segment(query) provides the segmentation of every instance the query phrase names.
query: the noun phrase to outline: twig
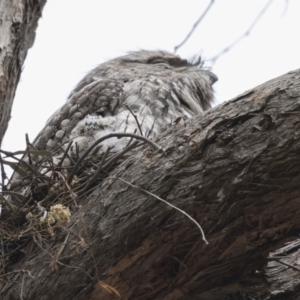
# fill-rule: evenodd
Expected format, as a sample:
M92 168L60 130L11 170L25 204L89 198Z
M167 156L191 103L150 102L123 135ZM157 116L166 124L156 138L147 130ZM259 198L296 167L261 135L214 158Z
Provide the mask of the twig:
M53 270L57 271L58 270L57 263L59 257L63 251L66 245L70 235L70 231L68 231L67 235L63 243L54 257L53 261L50 264L50 265L52 269Z
M107 139L114 137L122 138L123 137L133 137L133 138L141 140L149 144L156 150L161 150L162 148L158 145L149 139L145 137L139 135L128 133L111 133L96 140L85 152L80 158L77 162L72 171L68 179L68 185L72 181L73 177L76 173L80 166L80 165L87 156L93 149L95 147L100 143Z
M77 142L75 142L75 160L77 161L79 158L79 147Z
M0 277L1 278L11 274L22 272L24 273L27 272L30 277L34 279L34 276L32 276L29 270L19 269L21 270L16 270L8 272L4 274L1 274Z
M168 202L167 201L148 191L130 183L119 177L109 177L106 179L117 179L127 184L132 187L144 192L145 193L155 198L169 206L183 214L196 224L200 231L202 236L202 240L207 244L209 244L205 237L204 231L203 230L199 223L197 221L184 211Z
M105 169L109 167L115 161L116 161L125 154L131 150L140 146L144 144L145 143L142 143L138 144L138 141L135 141L135 142L128 146L120 152L116 154L112 157L103 165L103 169Z
M87 182L85 186L79 191L76 193L79 195L87 190L94 181L96 177L97 177L101 170L107 156L109 152L113 147L113 146L109 147L108 147L104 154L100 164L99 166L93 175Z
M135 119L136 122L138 126L138 128L140 132L141 136L143 136L142 130L136 115L134 114L128 105L125 105L126 107L130 112Z
M14 214L15 210L9 202L9 200L8 202L6 198L1 195L0 196L0 200L2 200L11 211L12 212L13 212Z
M82 192L78 198L78 200L81 199L83 199L83 196L87 195L87 194L92 192L93 191L100 186L98 185L97 185L93 187L88 190L89 191Z
M59 178L60 176L63 182L67 188L71 196L74 201L75 205L75 207L78 207L78 205L76 201L76 197L77 197L75 193L73 192L65 178L61 173L56 171L55 173L59 175Z
M130 139L125 147L126 148L130 145L133 139L134 138L130 138ZM135 129L133 133L136 134L137 129L135 127Z
M51 194L47 196L43 199L40 202L39 200L39 204L43 204L51 201L52 202L53 202L61 196L61 195L62 194L64 193L60 193L60 194L56 195ZM28 209L30 210L34 207L32 206Z
M174 54L176 53L178 49L184 45L193 33L199 24L204 18L214 3L214 0L211 0L211 1L203 13L193 26L192 28L184 40L178 45L174 47Z
M8 157L10 157L14 159L20 163L22 165L26 167L30 170L38 177L39 175L38 171L37 171L30 165L25 161L16 157L17 156L14 156L12 152L4 151L5 150L0 150L0 152L4 154ZM19 173L18 172L14 170L14 174L15 172Z
M208 60L211 61L213 65L216 61L218 59L224 54L229 51L234 47L246 37L249 36L252 30L259 20L267 10L273 1L274 0L269 0L268 2L261 11L258 16L257 16L249 27L243 35L241 36L228 46L226 47L220 52L212 58Z
M70 158L68 154L68 152L73 143L73 141L70 141L65 151L61 160L58 164L57 166L60 167L62 166L64 160L68 155L69 160Z
M1 152L0 155L0 159L1 173L1 177L2 185L1 183L2 189L2 191L5 187L5 180L7 177L7 175L6 175L2 159Z
M30 143L28 134L26 133L25 135L26 145L28 152L30 149ZM30 165L32 165L32 161L30 151L28 154L28 160Z
M135 142L130 145L129 145L120 152L111 157L106 163L105 161L106 157L107 156L104 156L99 167L98 167L96 171L93 175L92 178L89 179L83 188L75 192L78 196L82 196L87 190L90 186L95 180L99 173L105 169L109 168L109 167L121 157L128 152L133 149L139 147L144 144L143 142L139 143L140 142L136 141ZM104 172L107 173L108 175L108 172Z
M6 190L8 191L4 191L1 193L11 195L11 196L15 196L18 200L20 202L24 201L25 199L26 201L26 197L23 195L19 193L12 191Z
M20 295L20 299L23 300L24 287L25 279L25 273L27 273L30 277L34 279L34 278L31 274L29 270L20 270L23 272L22 281Z
M63 263L58 260L57 259L57 263L68 268L73 269L79 270L83 272L92 280L95 279L92 276L83 269L80 267L73 266L69 265ZM36 235L33 235L33 239L34 241L40 249L50 256L53 259L55 259L55 257L41 246L39 242L37 240L35 236Z
M269 256L271 257L267 259L270 260L274 260L281 264L282 264L291 268L299 272L300 272L300 269L299 268L292 265L284 262L280 260L280 259L273 256Z

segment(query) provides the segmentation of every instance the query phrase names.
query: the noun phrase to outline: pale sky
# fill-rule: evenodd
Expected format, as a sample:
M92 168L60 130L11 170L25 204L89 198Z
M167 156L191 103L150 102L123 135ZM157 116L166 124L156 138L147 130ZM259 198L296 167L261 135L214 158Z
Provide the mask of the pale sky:
M34 46L29 51L14 103L11 120L2 146L4 150L13 151L25 149L25 133L29 133L31 142L45 124L47 120L66 100L68 95L79 80L90 70L106 60L125 54L129 51L141 49L161 49L171 51L183 40L210 1L142 0L137 1L71 0L48 0L43 13L43 17L40 21ZM213 71L220 79L215 85L217 104L228 100L241 93L273 78L300 67L300 45L297 32L300 28L300 0L274 0L268 11L256 25L249 36L218 60L213 67ZM211 10L186 44L177 52L181 56L187 58L199 53L206 59L213 57L245 32L269 0L216 0Z

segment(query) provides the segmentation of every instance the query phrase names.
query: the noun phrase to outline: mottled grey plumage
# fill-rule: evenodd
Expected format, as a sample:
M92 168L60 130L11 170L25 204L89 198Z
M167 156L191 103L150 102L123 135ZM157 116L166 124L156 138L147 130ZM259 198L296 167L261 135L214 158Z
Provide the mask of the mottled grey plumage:
M49 120L34 142L35 146L39 149L53 150L60 144L65 148L69 140L76 142L80 153L84 151L98 138L112 132L125 132L134 133L138 127L136 121L127 108L126 104L136 115L144 136L155 138L158 134L166 129L179 117L186 119L201 113L210 108L213 97L212 84L218 79L215 75L197 63L190 63L186 60L164 51L137 51L122 57L117 58L100 65L83 78L72 92L67 101ZM112 138L105 141L100 151L105 151L108 146L115 146L113 150L121 150L129 140ZM58 162L62 153L55 155L55 160Z

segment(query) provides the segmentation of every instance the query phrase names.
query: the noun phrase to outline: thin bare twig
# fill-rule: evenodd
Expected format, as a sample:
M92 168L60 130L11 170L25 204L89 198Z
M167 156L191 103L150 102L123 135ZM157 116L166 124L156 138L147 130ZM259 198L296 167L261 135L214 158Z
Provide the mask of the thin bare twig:
M21 286L20 297L21 300L23 300L24 287L25 281L25 273L26 273L33 279L35 278L31 275L30 271L26 270L22 270L23 273Z
M141 136L143 136L142 130L136 115L134 114L128 105L125 105L126 107L130 112L135 119L136 122L138 126L138 128L140 132Z
M65 178L61 173L56 171L55 173L60 177L67 188L71 196L74 201L75 205L75 207L78 207L78 205L76 201L76 198L77 196L72 190Z
M152 193L148 191L130 183L119 177L109 177L106 179L117 179L127 184L132 187L137 189L155 198L169 206L183 214L196 224L200 231L202 236L202 240L207 244L209 244L205 237L204 231L203 230L199 223L197 221L184 211L177 207L167 201Z
M88 195L86 194L90 193L99 187L99 185L97 185L84 192L80 193L80 196L78 196L78 200L81 199L83 199L83 196Z
M122 138L123 137L133 137L133 138L141 140L149 144L156 150L162 150L162 148L158 145L149 139L145 137L138 135L130 133L111 133L96 140L85 152L78 160L71 173L68 179L68 185L72 181L73 177L76 173L80 167L80 165L83 161L93 149L94 148L100 143L107 139L114 137Z
M10 157L16 160L19 164L24 166L28 168L30 170L37 176L39 176L38 170L37 172L31 165L26 162L27 161L22 160L23 158L20 159L15 156L14 157L14 153L2 150L0 150L0 152L6 155L6 157ZM14 172L16 172L15 169Z
M178 45L174 47L174 54L176 53L178 49L184 45L193 33L199 24L204 18L208 12L211 8L214 3L214 0L211 0L211 1L203 13L193 26L192 28L184 40Z
M125 154L131 150L140 146L144 144L145 143L138 143L138 141L135 141L130 145L125 148L120 152L116 154L112 157L103 165L103 169L109 168L111 164L115 161L116 161Z
M269 256L271 257L267 259L271 261L273 260L277 261L279 263L288 267L292 268L292 269L297 271L300 272L300 269L299 268L288 263L284 262L278 258L273 256Z
M63 263L58 260L57 259L56 263L71 269L79 270L86 274L92 281L94 279L90 274L86 272L83 268L69 265ZM34 241L41 250L47 254L53 259L55 259L55 258L50 252L43 248L37 240L35 236L36 235L33 235L33 239Z
M54 258L50 264L50 265L52 269L53 270L57 271L58 269L57 264L57 260L58 262L59 257L65 248L65 245L66 247L70 234L70 230L69 232L68 230L67 235L63 243L54 257Z
M126 148L130 145L133 139L134 138L130 138L130 139L125 147ZM133 133L136 134L137 129L135 129Z
M64 153L62 158L58 164L58 165L56 166L61 167L65 158L67 157L69 158L68 152L73 143L73 141L70 141Z
M27 272L30 277L34 279L35 277L31 275L30 271L28 270L21 269L19 270L11 271L0 275L0 278L4 277L11 274L22 272L24 273Z
M77 142L75 142L75 160L78 161L79 157L79 147Z
M5 181L7 177L7 175L6 175L2 159L1 152L0 155L0 159L1 175L2 184L1 182L2 191L5 187Z
M258 22L267 10L271 4L272 4L273 0L269 0L268 2L261 11L243 35L242 35L232 43L228 46L226 47L220 52L212 58L208 60L213 64L215 63L217 59L218 59L223 55L229 51L239 43L246 37L249 36L254 27Z
M14 207L10 204L8 200L0 194L0 202L2 202L6 204L6 205L11 211L12 212L14 213L15 211Z
M108 147L104 154L100 164L99 166L93 175L87 182L83 188L79 191L76 193L79 195L87 190L90 186L93 183L100 172L108 154L113 147L111 146L112 147Z
M28 134L26 133L25 135L26 145L28 152L30 149L30 142ZM28 154L28 160L30 165L31 165L33 164L30 152Z

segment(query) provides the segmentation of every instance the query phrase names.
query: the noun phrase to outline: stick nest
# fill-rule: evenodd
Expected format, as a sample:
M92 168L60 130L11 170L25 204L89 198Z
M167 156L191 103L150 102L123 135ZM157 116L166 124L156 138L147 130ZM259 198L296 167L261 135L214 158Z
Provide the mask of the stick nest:
M27 141L27 151L8 152L0 150L1 154L0 158L2 178L2 191L0 195L0 238L1 242L0 253L0 276L8 272L10 266L23 256L22 249L31 241L45 241L54 237L65 228L70 225L72 212L78 209L80 201L95 189L115 166L121 162L130 151L136 151L141 146L146 143L150 144L155 150L162 150L159 146L145 137L139 135L123 133L114 133L101 138L88 148L83 155L79 156L77 144L72 148L72 140L63 151L61 147L51 152L37 149ZM109 148L104 152L100 150L102 141L112 137L130 137L130 140L125 148L119 152L113 152L113 148ZM9 165L14 171L12 178L8 180L3 165ZM55 165L54 158L57 153L64 151L61 160ZM21 159L17 155L24 155ZM14 159L8 162L7 158ZM68 164L63 163L68 160Z

